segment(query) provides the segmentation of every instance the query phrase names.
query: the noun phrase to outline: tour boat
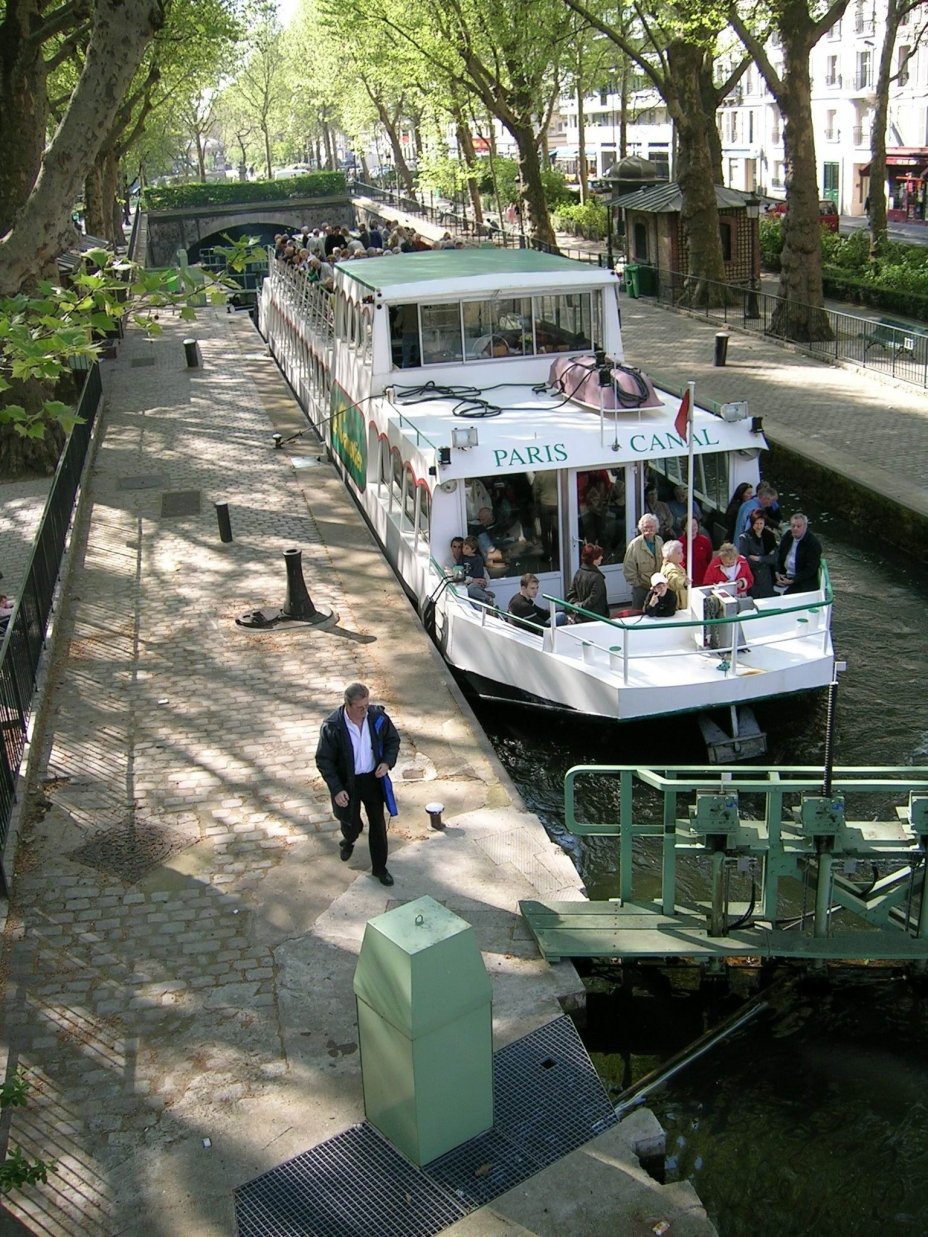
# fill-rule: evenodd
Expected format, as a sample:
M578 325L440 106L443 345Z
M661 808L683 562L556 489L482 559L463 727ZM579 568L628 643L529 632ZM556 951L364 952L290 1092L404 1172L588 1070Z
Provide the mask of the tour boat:
M632 594L623 574L623 559L652 485L662 498L685 480L692 457L694 493L711 534L739 482L757 483L764 433L744 405L726 405L717 413L695 406L686 432L678 432L680 395L656 389L623 363L618 284L614 272L546 253L483 247L374 257L336 264L330 290L271 258L260 298L260 328L313 426L444 657L480 695L618 720L742 705L825 686L833 678L830 589L824 565L816 591L761 599L731 622L704 623L706 589L690 588L688 608L665 620L628 613ZM585 541L601 545L611 618L592 619L565 602ZM477 600L449 566L451 538L482 533L499 551L488 567L493 602ZM507 607L525 572L540 579L539 604L577 620L544 628L508 621ZM733 619L739 604L723 597L721 617Z

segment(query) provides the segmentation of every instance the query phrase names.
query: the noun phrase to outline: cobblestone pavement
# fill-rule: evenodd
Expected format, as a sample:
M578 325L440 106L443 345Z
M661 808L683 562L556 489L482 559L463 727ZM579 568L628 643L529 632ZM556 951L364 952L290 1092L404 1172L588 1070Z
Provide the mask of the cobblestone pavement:
M44 708L37 724L31 786L16 846L13 892L2 943L2 1048L34 1081L29 1106L12 1114L12 1139L28 1154L58 1161L47 1186L16 1194L0 1227L67 1236L231 1233L233 1187L362 1116L351 977L364 921L387 907L387 891L371 878L363 838L350 865L338 863L329 800L312 760L319 720L339 702L344 683L360 678L388 705L404 739L396 780L403 814L392 831L391 868L405 847L430 840L424 805L439 790L448 816L483 808L525 815L461 707L443 667L328 464L273 449L270 433L300 428L301 416L248 319L206 311L197 325L205 367L186 370L178 321L155 344L133 331L106 372L102 436L72 548L72 573L58 620ZM249 633L233 619L261 605L277 610L287 593L283 550L301 548L305 577L316 605L337 611L337 627ZM350 950L344 913L311 958L300 941L356 882ZM517 916L506 910L490 926L497 952L538 958L532 943L517 938ZM228 502L235 541L221 544L213 505ZM498 906L537 893L501 891ZM538 846L555 851L532 817ZM512 870L504 854L492 869Z
M0 483L0 570L3 574L0 591L12 597L16 595L26 574L35 536L51 484L51 477Z

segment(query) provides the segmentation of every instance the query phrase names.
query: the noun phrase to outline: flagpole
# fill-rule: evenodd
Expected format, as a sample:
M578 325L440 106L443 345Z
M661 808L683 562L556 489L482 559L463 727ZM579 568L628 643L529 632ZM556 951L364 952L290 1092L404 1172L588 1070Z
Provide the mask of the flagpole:
M689 406L687 410L688 477L687 488L687 571L690 581L689 589L692 587L693 567L693 542L694 538L693 515L695 495L694 456L694 438L693 429L695 406L695 381L688 382Z

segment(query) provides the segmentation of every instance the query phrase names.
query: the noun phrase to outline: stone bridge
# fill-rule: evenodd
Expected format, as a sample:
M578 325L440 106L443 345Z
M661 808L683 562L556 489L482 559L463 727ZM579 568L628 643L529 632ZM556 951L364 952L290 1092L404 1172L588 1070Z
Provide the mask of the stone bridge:
M137 260L150 267L163 267L177 264L178 251L184 250L190 263L198 260L201 250L223 244L223 233L235 237L252 233L268 240L277 232L284 230L293 231L306 226L313 228L325 223L354 224L354 212L351 200L346 196L329 195L324 197L297 197L279 200L147 211L145 252L135 255Z

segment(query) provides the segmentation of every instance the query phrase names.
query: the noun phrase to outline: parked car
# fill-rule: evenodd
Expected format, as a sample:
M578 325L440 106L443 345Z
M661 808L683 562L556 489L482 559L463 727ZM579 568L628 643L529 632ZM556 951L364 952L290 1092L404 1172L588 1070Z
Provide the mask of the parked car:
M819 221L821 225L831 232L837 233L839 229L839 214L836 204L829 199L819 199ZM780 201L768 207L766 213L773 216L781 216L785 214L787 209L787 201Z

